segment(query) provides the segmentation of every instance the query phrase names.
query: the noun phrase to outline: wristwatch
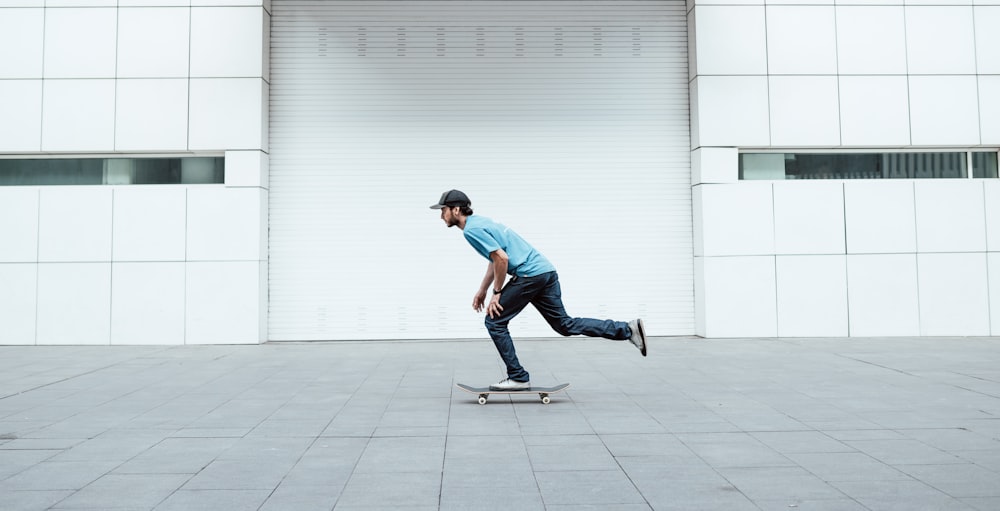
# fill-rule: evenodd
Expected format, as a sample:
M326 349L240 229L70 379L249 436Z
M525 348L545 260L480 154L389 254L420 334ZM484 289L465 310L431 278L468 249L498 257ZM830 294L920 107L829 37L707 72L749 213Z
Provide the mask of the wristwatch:
M493 292L494 295L498 295L501 294L502 290L503 289L494 289Z

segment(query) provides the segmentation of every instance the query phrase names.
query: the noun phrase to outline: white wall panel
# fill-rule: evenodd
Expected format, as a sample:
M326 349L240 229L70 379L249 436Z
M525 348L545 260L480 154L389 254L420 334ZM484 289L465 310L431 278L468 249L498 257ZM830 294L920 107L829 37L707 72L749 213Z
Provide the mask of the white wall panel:
M37 264L18 264L0 263L0 322L3 326L0 330L0 345L35 345L36 312ZM0 209L4 208L0 203Z
M704 335L708 337L772 337L777 335L777 318L775 264L775 256L752 256L748 257L702 257L704 290L704 309L706 329Z
M696 65L691 72L700 75L761 75L767 72L767 47L764 10L764 6L704 6L700 5L693 10L695 33L707 34L694 48ZM726 34L726 37L718 37L713 34Z
M263 227L267 225L266 192L258 188L228 188L211 186L202 188L192 188L188 190L187 239L187 257L189 261L262 260L267 252Z
M980 129L977 81L975 76L909 76L909 82L912 143L918 145L980 145Z
M185 261L187 205L186 189L178 187L136 187L119 187L114 189L113 236L113 261Z
M902 6L857 6L837 5L836 10L838 72L845 75L867 75L906 74L907 70L905 35L904 10Z
M910 124L907 76L840 76L841 142L848 146L887 146L906 145L910 143Z
M693 188L696 231L702 234L695 237L695 255L714 256L745 255L765 255L774 253L774 221L771 182L745 182L732 185L703 185Z
M94 79L92 80L44 80L43 89L42 146L42 151L109 151L113 149L115 126L115 80Z
M188 127L188 79L121 79L117 81L116 108L115 149L121 151L182 151L187 149Z
M111 78L115 77L116 58L117 8L91 8L46 8L45 23L44 78Z
M267 149L264 135L267 125L267 85L259 78L211 78L190 80L189 129L189 150L259 149Z
M774 205L774 234L775 254L846 254L843 183L839 182L789 182L781 181L773 183Z
M883 255L848 255L848 291L850 326L850 335L855 337L914 336L920 334L916 254L887 254Z
M191 77L257 77L264 76L264 47L261 43L264 33L266 14L261 7L192 7L191 12Z
M996 29L1000 26L1000 5L1000 1L991 6L975 6L974 11L975 37L976 43L977 72L982 75L990 74L995 75L1000 74L1000 30Z
M0 80L0 113L2 113L2 122L0 122L0 151L8 152L30 152L39 151L41 146L42 90L42 80Z
M238 186L268 188L269 158L267 153L260 151L227 151L225 155L225 177L226 185L230 187L240 187Z
M91 262L110 261L112 250L112 189L105 187L47 187L41 189L39 215L39 262Z
M987 246L987 250L993 252L1000 252L1000 181L994 180L988 180L984 182L985 192L986 232Z
M776 146L839 146L841 136L838 80L836 76L769 76L769 96L771 143Z
M734 183L738 181L739 167L739 153L735 147L727 148L718 148L706 147L692 150L692 186L707 183Z
M166 263L112 263L111 345L185 344L185 262L180 262Z
M882 253L916 253L916 228L913 181L887 182L865 181L849 181L844 184L847 250L849 254Z
M21 262L29 263L37 261L38 245L39 193L37 189L28 188L0 187L0 241L0 263Z
M981 132L981 137L983 145L1000 145L1000 115L994 115L990 112L1000 112L1000 76L979 76L978 81L979 105Z
M988 279L990 310L991 335L995 336L1000 335L1000 253L987 253L988 269Z
M706 146L764 146L770 144L769 131L768 84L766 76L698 76L691 84L691 101L692 117L698 119L697 126L692 125L693 147Z
M976 60L972 5L964 6L931 6L905 7L908 72L915 75L928 74L976 74Z
M84 345L106 345L110 343L111 289L111 263L53 263L38 265L38 302L37 345L50 345L77 344Z
M45 5L50 8L55 7L79 7L83 8L92 7L116 7L116 0L45 0Z
M776 256L777 319L778 335L784 337L846 337L848 333L848 312L846 255L831 256Z
M990 321L987 261L985 252L964 254L918 254L918 271L921 335L934 336L990 336Z
M0 6L5 8L10 7L19 7L36 8L40 8L45 6L45 0L0 0Z
M121 78L187 78L189 69L190 9L186 8L157 7L159 8L119 8L119 18L117 52L117 76Z
M11 8L0 11L0 59L0 79L15 78L42 78L42 70L44 10L37 8Z
M922 253L933 252L984 252L986 248L986 217L984 199L983 180L917 180L915 184L915 206L917 226L917 250Z
M826 6L768 6L766 10L768 69L768 74L837 74L837 38L834 6Z
M186 344L253 344L267 340L261 326L266 310L264 303L266 295L266 263L255 261L241 262L191 262L186 265Z
M193 3L189 0L118 0L118 5L121 7L189 7Z

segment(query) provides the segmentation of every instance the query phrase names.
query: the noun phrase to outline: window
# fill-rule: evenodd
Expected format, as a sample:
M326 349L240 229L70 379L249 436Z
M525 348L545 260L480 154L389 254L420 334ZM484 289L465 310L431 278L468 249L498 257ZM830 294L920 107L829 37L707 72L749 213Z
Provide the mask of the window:
M824 179L923 179L946 178L998 178L997 152L964 152L839 153L741 153L739 160L739 180Z
M224 183L224 157L179 157L174 158L67 158L45 159L0 159L0 186L78 185L180 184Z

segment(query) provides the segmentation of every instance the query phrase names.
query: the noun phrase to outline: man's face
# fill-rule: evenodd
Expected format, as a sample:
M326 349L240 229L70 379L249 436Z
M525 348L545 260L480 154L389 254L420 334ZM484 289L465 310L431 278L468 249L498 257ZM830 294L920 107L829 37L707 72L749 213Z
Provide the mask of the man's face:
M448 228L460 225L459 224L458 211L459 208L455 207L445 207L441 209L441 218L445 223Z

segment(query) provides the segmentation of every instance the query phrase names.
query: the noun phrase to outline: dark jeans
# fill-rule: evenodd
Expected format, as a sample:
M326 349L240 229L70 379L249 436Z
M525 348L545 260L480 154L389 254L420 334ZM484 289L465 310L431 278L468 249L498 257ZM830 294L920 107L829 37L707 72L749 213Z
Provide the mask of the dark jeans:
M486 327L501 357L506 365L508 377L516 381L529 381L529 374L519 363L508 327L509 321L519 314L529 303L535 307L554 330L563 336L582 335L617 340L627 340L631 332L626 322L585 318L571 318L566 312L561 299L561 291L557 273L553 271L532 277L516 277L510 280L502 291L499 302L504 309L499 316L492 318L487 314L485 321Z

